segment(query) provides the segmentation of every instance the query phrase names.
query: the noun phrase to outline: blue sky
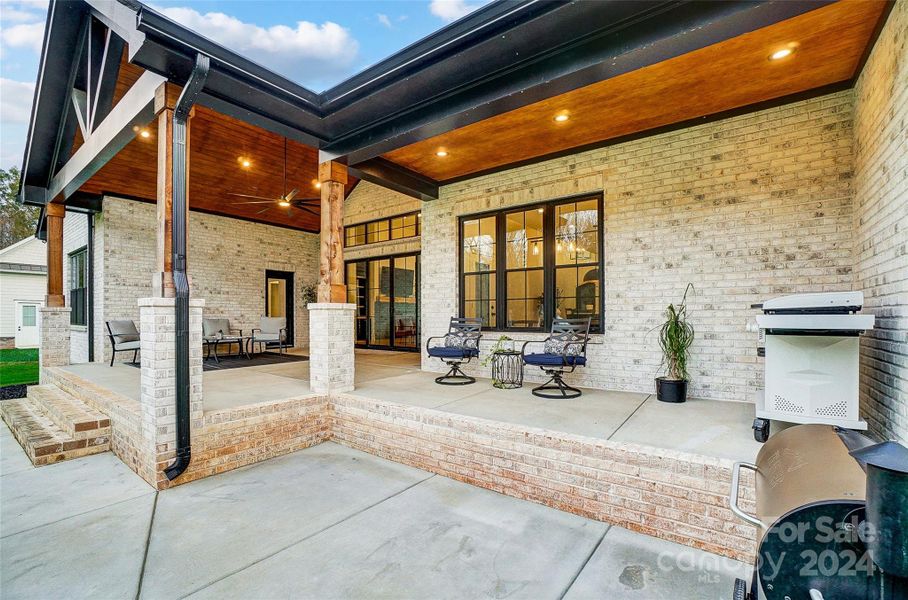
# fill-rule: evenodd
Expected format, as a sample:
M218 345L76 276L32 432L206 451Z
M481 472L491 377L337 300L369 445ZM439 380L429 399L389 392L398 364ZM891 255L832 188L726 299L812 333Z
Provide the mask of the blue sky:
M154 0L147 3L166 15L247 57L316 91L322 91L477 8L489 0ZM47 6L46 0L0 0L0 169L21 164L39 59Z

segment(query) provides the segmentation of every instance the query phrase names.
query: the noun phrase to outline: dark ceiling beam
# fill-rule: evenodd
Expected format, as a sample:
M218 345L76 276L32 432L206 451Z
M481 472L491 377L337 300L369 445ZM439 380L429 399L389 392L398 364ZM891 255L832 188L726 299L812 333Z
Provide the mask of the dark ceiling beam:
M428 177L380 157L376 157L367 161L353 165L348 167L350 174L358 178L424 201L434 200L438 198L438 182Z
M705 47L827 5L829 0L764 1L760 2L696 2L692 3L616 2L579 2L561 6L558 11L524 23L505 36L484 41L438 65L431 86L416 74L382 92L383 102L379 104L378 93L367 99L369 103L403 107L394 111L372 111L372 121L348 133L341 133L323 148L356 164L393 150L516 109ZM349 123L356 120L360 102L330 114L329 119L343 118ZM528 41L545 51L534 53L524 47ZM412 98L426 98L426 89L438 92L422 102L414 102ZM462 81L460 85L440 85L445 79ZM565 44L563 30L576 34Z
M65 199L72 195L126 145L135 137L135 130L153 120L155 91L165 81L163 77L147 71L135 83L105 118L52 179L47 188L46 202L52 201L60 195Z
M97 57L98 63L93 65L91 87L91 110L90 121L92 130L106 118L112 108L122 54L126 43L109 29L104 28L101 39L102 45ZM96 27L101 23L93 21ZM91 43L95 43L93 37Z

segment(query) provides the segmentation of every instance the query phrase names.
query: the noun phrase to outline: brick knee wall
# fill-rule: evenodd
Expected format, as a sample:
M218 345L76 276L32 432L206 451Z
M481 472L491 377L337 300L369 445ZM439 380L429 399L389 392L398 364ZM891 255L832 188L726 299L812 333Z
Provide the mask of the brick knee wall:
M342 394L331 397L332 440L347 446L514 497L520 498L747 562L754 561L756 528L741 522L727 507L732 461L503 423ZM753 510L754 479L745 472L742 484L742 508Z

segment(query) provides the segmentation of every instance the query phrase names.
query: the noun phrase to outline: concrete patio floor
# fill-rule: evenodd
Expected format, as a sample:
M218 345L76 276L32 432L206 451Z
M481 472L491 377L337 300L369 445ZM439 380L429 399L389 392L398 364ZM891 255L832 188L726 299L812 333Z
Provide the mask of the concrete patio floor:
M503 598L716 599L729 597L734 576L748 577L748 565L474 487L330 443L157 493L109 453L34 469L4 426L0 435L0 578L3 598L352 598Z
M725 459L753 461L761 445L753 440L751 426L754 416L754 405L749 403L691 399L682 404L660 403L653 394L587 389L580 398L567 400L542 399L531 394L532 382L519 389L503 390L493 388L489 379L479 379L476 384L464 386L443 386L433 383L437 373L421 372L419 353L356 350L355 395L434 409L447 412L575 434L683 451ZM205 372L204 377L204 403L206 412L309 394L309 361ZM64 368L120 394L138 399L139 369L123 364L112 367L96 363L70 366Z

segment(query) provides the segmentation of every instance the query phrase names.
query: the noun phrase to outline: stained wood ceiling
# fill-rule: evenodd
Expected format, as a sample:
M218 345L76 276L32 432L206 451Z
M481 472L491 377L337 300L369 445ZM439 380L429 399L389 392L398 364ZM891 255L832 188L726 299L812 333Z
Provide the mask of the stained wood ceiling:
M497 167L701 117L851 79L887 3L880 1L844 0L762 29L540 102L386 153L385 158L442 182ZM769 55L789 43L799 44L792 55L782 60L770 62ZM553 117L563 111L571 116L567 122L556 123ZM435 155L441 149L449 152L443 159Z
M276 198L295 188L300 189L296 199L319 197L320 191L313 185L317 178L317 149L287 139L287 156L286 191L283 182L284 150L285 138L198 105L190 124L189 204L191 209L309 231L319 231L319 217L296 207L282 208L274 204L239 204L254 200L230 195L236 193ZM138 136L131 142L80 189L85 192L113 194L153 202L156 198L157 148L157 128L154 122L147 128L151 135L148 139ZM119 99L141 74L141 69L127 63L122 63L114 100ZM241 157L252 163L245 169L240 162ZM347 186L348 194L357 181L352 179Z

